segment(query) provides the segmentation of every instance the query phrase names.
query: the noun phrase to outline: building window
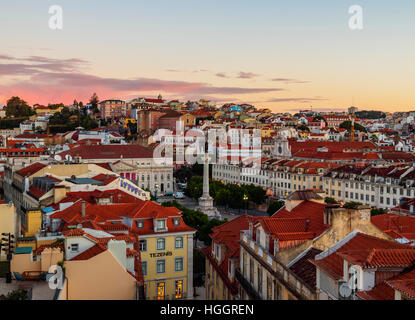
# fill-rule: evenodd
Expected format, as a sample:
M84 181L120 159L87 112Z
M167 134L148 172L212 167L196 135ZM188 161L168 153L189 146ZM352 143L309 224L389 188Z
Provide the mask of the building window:
M157 269L157 273L165 273L165 260L163 259L161 260L157 260L156 265Z
M142 229L144 226L144 222L140 220L141 221L137 221L137 227L138 229Z
M140 252L146 252L147 250L147 240L140 240L139 243L139 248Z
M173 218L173 222L174 226L179 226L180 224L180 218Z
M183 280L176 280L175 283L175 289L176 287L175 292L176 292L175 294L175 298L178 299L182 299L183 297Z
M166 228L166 224L165 220L157 220L157 230L160 231L165 230Z
M272 281L270 277L267 277L267 300L272 300Z
M79 244L71 244L71 252L78 252L79 248Z
M275 287L275 300L281 300L282 298L282 288L280 284L278 282Z
M258 277L258 292L261 297L262 295L262 270L260 266L258 265L257 271Z
M158 238L157 241L157 250L165 250L165 239L163 238Z
M142 261L142 271L143 275L147 275L147 263L146 261Z
M254 282L254 264L252 258L250 261L250 279L249 279L252 285Z
M176 237L175 240L175 247L176 249L180 249L183 248L183 237Z
M183 258L176 258L175 261L175 271L183 271Z
M157 300L164 300L165 296L165 283L163 282L161 282L157 284Z

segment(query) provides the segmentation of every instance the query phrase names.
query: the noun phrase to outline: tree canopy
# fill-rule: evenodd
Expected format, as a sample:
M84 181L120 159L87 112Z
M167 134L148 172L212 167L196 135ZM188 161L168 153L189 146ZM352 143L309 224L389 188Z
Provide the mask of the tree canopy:
M282 200L276 200L271 202L267 211L267 212L270 216L272 215L279 210L285 205L285 202Z
M23 100L16 96L13 96L8 100L6 105L4 109L5 109L6 113L6 117L23 117L30 116L35 114L35 111Z
M351 122L352 121L348 120L341 123L339 127L348 130L350 133L351 131ZM358 131L367 132L366 128L361 125L357 123L354 124L355 131Z
M266 195L266 191L262 188L252 184L248 185L224 184L219 181L209 181L209 192L217 205L228 206L237 209L246 208L250 200L256 204L260 204L264 203ZM203 194L203 178L196 176L191 178L188 182L185 190L185 194L190 197L197 199ZM248 198L248 201L244 200L245 194Z
M355 112L356 117L360 119L381 119L386 117L386 115L384 112L380 111L371 111L361 110L363 111L359 111Z
M169 201L161 204L166 207L175 207L182 211L182 217L184 222L189 226L197 230L196 235L197 239L203 241L206 245L210 245L211 239L208 235L212 233L212 228L220 225L227 221L226 219L222 221L215 218L211 219L205 214L203 212L196 210L192 210L188 208L183 206L176 201Z

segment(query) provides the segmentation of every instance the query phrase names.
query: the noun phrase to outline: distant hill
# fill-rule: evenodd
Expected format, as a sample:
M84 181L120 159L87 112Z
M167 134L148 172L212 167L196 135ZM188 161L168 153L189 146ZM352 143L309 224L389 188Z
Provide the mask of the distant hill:
M369 111L364 110L360 111L357 111L355 114L357 118L362 119L379 119L387 117L385 116L387 115L383 112L379 111Z

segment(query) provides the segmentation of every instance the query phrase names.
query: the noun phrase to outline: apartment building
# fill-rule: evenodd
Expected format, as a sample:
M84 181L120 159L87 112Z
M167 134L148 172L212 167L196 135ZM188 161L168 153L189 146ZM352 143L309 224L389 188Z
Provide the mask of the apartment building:
M112 100L105 100L100 102L98 106L100 113L102 119L109 120L124 117L127 115L127 110L125 101L114 99L110 99Z
M291 160L284 160L271 159L267 160L263 160L260 169L258 168L240 165L224 164L212 164L212 179L220 181L224 183L247 184L251 184L272 190L275 197L284 198L294 191L310 189L323 189L323 176L335 168L340 167L340 165L329 162L323 162Z
M235 275L235 271L239 265L240 251L240 247L239 243L241 230L247 230L249 227L249 222L255 220L255 218L247 215L243 215L212 229L213 232L210 236L212 240L211 246L201 249L206 257L205 296L207 300L233 300L239 298L239 285Z
M348 165L339 167L334 169L323 177L323 188L327 196L335 199L340 202L358 202L372 207L383 208L393 208L400 204L400 200L405 197L415 197L415 173L413 165L406 165L372 166L363 164L361 165Z
M370 208L362 206L352 210L324 204L323 198L311 190L293 192L286 200L285 206L278 211L271 217L258 217L256 222L250 224L249 229L241 231L240 247L241 245L240 265L236 272L236 277L240 285L240 299L295 300L313 300L319 297L316 269L309 260L329 248L355 230L361 230L366 234L388 240L394 239L372 224L370 220Z
M139 200L133 203L99 204L79 200L75 202L63 203L50 215L50 223L46 228L56 232L65 232L83 223L85 229L90 225L89 221L103 231L92 235L99 239L102 232L112 233L117 235L116 240L122 240L132 243L131 250L136 250L139 254L143 277L145 295L146 299L157 300L171 300L193 298L193 236L196 231L185 224L178 209L165 207L153 202ZM92 248L95 244L83 235L82 242L75 239L65 246L73 251L68 257L72 261L72 255L81 253ZM137 246L133 245L134 239L137 239Z
M129 180L141 188L150 190L153 193L160 195L173 192L173 165L171 159L159 158L154 158L154 154L153 150L142 146L126 144L128 145L98 145L94 146L82 145L60 153L61 158L64 159L69 156L76 162L89 163L108 164L111 170L123 178Z

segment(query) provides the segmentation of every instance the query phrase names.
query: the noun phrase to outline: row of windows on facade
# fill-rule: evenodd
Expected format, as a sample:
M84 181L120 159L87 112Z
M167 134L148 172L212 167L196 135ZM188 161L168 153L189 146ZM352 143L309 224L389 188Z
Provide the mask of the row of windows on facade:
M257 277L256 286L255 285L255 264L253 259L249 259L249 280L247 277L247 272L245 262L247 258L245 253L242 255L243 259L242 264L243 272L243 276L249 281L253 288L255 288L258 294L262 297L263 295L262 291L263 289L263 274L262 269L258 263L256 266L257 271L256 273ZM272 290L272 278L269 276L267 276L266 286L266 299L270 300L273 299ZM274 293L275 294L274 299L278 300L282 300L282 288L280 284L276 282Z
M370 198L370 202L375 202L375 196L373 195L367 195L356 193L345 191L345 198L349 198L353 200L359 200L369 202L369 198ZM386 199L386 204L389 205L391 204L391 200L390 198L385 198L383 196L379 197L379 202L384 205ZM395 198L392 199L392 203L395 207L398 203L398 200ZM331 189L331 195L335 197L335 191ZM341 191L338 191L338 197L341 197ZM327 189L326 191L326 195L330 195Z
M166 263L165 259L158 259L160 260L156 260L156 272L159 273L165 273L166 271ZM184 258L175 258L174 269L175 272L183 271L184 265ZM143 275L147 275L147 261L142 261L142 267Z
M219 275L215 270L212 264L209 264L209 274L212 274L212 278L213 280L216 284L216 288L219 288ZM222 281L223 290L222 297L224 299L232 300L231 299L231 294L230 290L227 290L227 288L224 282ZM210 296L212 300L218 299L220 297L215 297L215 292L212 287L212 290L210 294L208 292L208 296ZM213 279L217 278L216 279L216 280Z
M158 230L162 231L167 229L166 226L166 220L164 219L158 219L157 221L156 219L156 224L157 230ZM143 229L144 227L144 221L142 220L137 220L136 223L137 229ZM175 226L179 226L180 224L180 218L173 218L173 225Z
M375 191L375 187L374 184L368 184L356 182L355 183L351 182L350 183L350 188L355 189L367 190ZM402 195L404 194L404 188L388 187L380 186L380 192L382 193L384 192L389 193L392 191L393 194L397 194L399 189L399 194ZM411 190L407 188L407 196L411 196L410 195ZM345 188L349 188L349 184L347 181L345 184ZM331 185L335 185L335 181L333 180L332 179L331 184ZM341 181L338 181L337 185L341 187ZM329 184L329 180L325 180L325 184Z
M128 179L136 180L136 176L137 177L135 173L120 173L120 176L125 178ZM158 180L158 176L156 173L154 176L154 180L156 181ZM160 177L162 182L163 180L164 182L164 176L162 173ZM141 181L145 181L145 177L143 174L141 177ZM167 174L167 180L170 180L170 174ZM150 175L147 175L147 180L150 181Z
M165 238L157 238L156 241L156 249L159 250L165 250L166 248L166 242ZM175 238L175 249L183 249L184 247L184 242L183 237L180 236ZM139 241L139 246L140 252L147 252L147 240L145 239Z

